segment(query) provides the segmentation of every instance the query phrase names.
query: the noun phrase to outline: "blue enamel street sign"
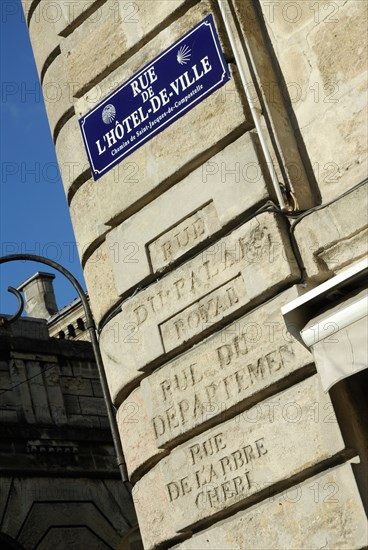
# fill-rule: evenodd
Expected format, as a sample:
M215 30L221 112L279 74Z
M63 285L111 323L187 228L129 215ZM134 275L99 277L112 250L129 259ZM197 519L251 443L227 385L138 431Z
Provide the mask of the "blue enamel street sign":
M210 15L159 56L113 92L92 110L79 120L81 131L91 166L94 179L98 179L135 150L160 132L228 81L230 76L227 64L222 53L212 16Z

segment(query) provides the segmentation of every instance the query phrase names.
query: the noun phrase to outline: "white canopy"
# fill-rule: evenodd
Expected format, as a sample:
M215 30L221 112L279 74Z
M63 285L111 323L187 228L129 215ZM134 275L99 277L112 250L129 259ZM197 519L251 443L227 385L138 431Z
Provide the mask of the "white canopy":
M345 378L368 368L368 290L365 289L314 318L301 330L301 335L304 342L312 351L318 372L319 372L324 390L328 391L334 384Z

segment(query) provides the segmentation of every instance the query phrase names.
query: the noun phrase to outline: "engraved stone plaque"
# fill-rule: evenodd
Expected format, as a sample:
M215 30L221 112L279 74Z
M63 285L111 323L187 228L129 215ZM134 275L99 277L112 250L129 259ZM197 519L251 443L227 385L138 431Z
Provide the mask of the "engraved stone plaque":
M177 533L190 531L193 526L198 527L214 517L220 517L224 512L235 511L247 502L251 505L258 497L261 501L274 486L344 450L344 445L329 396L322 391L319 379L316 375L258 404L254 407L177 447L136 484L138 494L143 494L154 487L155 503L149 503L144 499L139 499L136 504L138 516L142 522L144 539L150 540L152 545L163 541L164 537L173 537Z
M151 274L167 268L205 240L211 237L240 215L255 207L273 196L257 135L249 132L241 136L194 170L174 186L145 206L111 231L106 237L118 293L122 294ZM128 245L134 252L133 261L125 261ZM146 178L151 178L155 174L148 174Z
M104 327L100 340L107 374L114 397L124 389L124 385L138 377L138 371L148 368L167 352L160 328L166 321L189 307L197 310L196 318L198 322L190 342L201 339L204 334L213 332L236 312L240 314L245 310L270 297L275 293L298 278L299 271L290 251L288 235L282 219L271 214L265 213L254 218L168 275L123 303L121 312ZM223 286L222 310L216 315L211 304L212 317L207 316L204 298ZM180 351L185 344L181 338L174 340L170 332L170 338L166 337L168 349ZM237 287L235 292L225 285L235 279ZM182 326L179 316L175 321L178 327ZM124 369L118 368L124 356ZM115 337L111 339L111 331L115 331Z
M293 373L312 362L312 356L306 349L287 333L280 310L281 306L297 296L296 288L292 288L223 329L174 361L169 362L140 382L151 427L146 429L153 432L157 447L164 447L178 438L189 433L198 426L222 420L233 409L239 408L245 400L255 399L262 400L272 384L279 383Z

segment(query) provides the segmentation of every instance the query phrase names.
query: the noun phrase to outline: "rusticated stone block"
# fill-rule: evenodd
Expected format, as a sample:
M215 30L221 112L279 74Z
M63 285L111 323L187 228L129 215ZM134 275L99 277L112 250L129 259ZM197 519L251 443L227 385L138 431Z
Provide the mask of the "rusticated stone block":
M368 185L364 185L323 209L312 213L300 221L295 229L295 235L308 276L313 280L321 282L332 276L336 271L345 267L367 254L367 236L368 216L367 211Z
M155 440L154 435L152 430L146 430L149 423L145 404L141 390L137 387L129 396L119 408L117 414L117 421L120 435L124 450L124 454L130 480L135 473L137 469L143 465L148 466L151 460L165 454L163 450L158 449Z
M85 264L84 273L95 318L99 322L104 314L119 301L119 296L114 279L114 272L119 279L120 292L140 283L152 270L150 263L155 261L158 268L167 256L167 263L171 264L174 256L178 257L193 247L203 243L205 239L214 234L217 230L236 218L240 213L266 200L268 196L267 176L263 176L263 166L258 149L256 136L252 132L242 136L159 197L108 234L106 240L92 254ZM69 157L73 150L79 151L74 145L74 140L67 139L67 129L74 119L70 119L60 133L57 142L57 149L59 153L59 165L62 158L79 158L78 154L74 157ZM68 174L75 168L76 174L83 166L70 160L61 165L62 170ZM80 257L86 256L87 248L79 245ZM191 211L196 213L189 217L193 222L189 227L188 215ZM104 283L104 293L99 292L102 279ZM181 234L177 234L179 226L183 228ZM118 276L122 269L125 277ZM176 221L185 218L181 225ZM189 244L184 246L187 235ZM153 236L160 235L157 239L152 240ZM77 135L77 143L81 138Z
M302 157L295 130L285 103L285 93L281 87L280 76L273 62L267 36L263 30L262 17L259 16L258 9L259 2L247 2L243 0L233 0L234 7L241 31L256 69L256 79L259 89L259 95L251 85L255 108L262 109L263 115L267 112L272 125L272 134L278 145L278 159L273 154L273 145L269 139L270 135L263 117L260 119L266 141L275 167L282 165L283 174L278 176L284 181L288 181L301 209L306 209L314 206L316 198L314 197ZM291 91L300 84L299 76L305 60L303 56L304 46L297 49L293 48L292 52L299 56L298 62L293 64L293 79L291 83ZM269 2L264 8L270 11L271 18L274 11L282 12L283 9L293 11L296 3L288 5L283 2ZM302 0L302 6L306 17L314 15L312 10L305 10L308 0ZM248 81L254 83L253 77L249 74ZM262 105L258 101L262 96ZM243 66L247 67L246 60ZM241 47L237 49L242 51Z
M178 358L167 363L142 381L141 386L131 393L121 406L125 421L118 421L130 475L135 477L137 468L157 458L162 452L162 447L170 447L193 434L225 419L261 400L271 393L276 393L280 387L291 384L289 376L300 377L307 375L304 368L311 363L311 354L286 332L280 306L298 296L297 287L293 287L196 346Z
M100 8L98 17L94 14L83 22L78 29L63 42L62 49L67 54L68 72L70 80L77 83L75 90L75 97L80 97L89 90L107 74L112 72L117 66L128 59L131 50L135 51L141 43L147 42L152 37L159 33L159 38L152 41L152 46L148 45L143 48L152 52L149 57L153 58L213 10L215 17L217 12L216 3L212 0L205 0L198 4L192 9L188 9L191 3L184 0L163 0L152 2L145 0L137 0L133 2L122 0L118 2L110 0ZM184 13L183 17L176 21L180 16Z
M73 84L67 80L65 66L65 60L63 55L58 55L52 63L46 72L42 87L43 93L50 129L54 142L55 142L59 131L69 116L69 119L74 112L73 107Z
M65 192L68 199L70 196L70 190L73 184L75 184L82 175L88 180L91 176L91 170L83 142L77 118L74 116L67 121L58 134L55 147Z
M277 3L268 2L267 0L260 0L260 3L266 23L272 30L276 39L284 39L296 34L301 36L301 32L306 26L308 31L320 21L325 18L328 19L334 19L333 15L334 9L337 3L333 6L328 6L330 0L320 0L317 5L311 0L297 0L291 4L285 1ZM337 0L339 4L342 0Z
M89 15L94 22L101 17L101 13L97 10L107 0L84 0L78 1L68 0L57 2L49 0L42 0L39 2L28 0L23 0L22 3L25 16L27 21L30 13L29 27L29 31L36 64L39 76L43 78L48 67L56 56L56 48L60 46L64 39L63 37L69 34ZM115 2L116 6L120 2Z
M211 528L195 535L190 539L176 546L174 550L248 550L262 549L277 550L293 549L304 550L319 550L323 548L347 550L358 550L364 547L367 541L367 520L353 473L350 464L345 464L335 469L331 469L289 489L276 496L268 498L266 501L215 525Z
M129 216L186 175L251 126L247 108L243 105L239 82L235 71L232 69L232 79L224 86L140 148L99 179L97 183L91 180L85 183L74 196L71 205L71 215L77 240L86 251L86 244L91 245L114 225ZM84 255L84 262L89 255ZM195 126L196 132L192 133Z
M213 331L219 326L219 322L231 317L225 311L224 301L231 299L237 304L239 313L254 306L270 297L283 287L292 283L299 277L299 271L290 251L288 236L282 219L268 213L264 213L254 218L162 279L123 303L121 312L110 321L102 330L100 342L110 387L115 400L127 383L134 380L138 375L138 371L150 368L170 350L182 348L182 332L194 329L197 339ZM177 338L176 345L172 342L165 341L160 325L178 313L197 303L196 315L180 317L176 323ZM201 306L201 299L223 286L221 299L219 289L214 303ZM230 282L238 276L237 289L233 288L229 294L226 284ZM121 368L121 357L124 357L124 369ZM222 307L222 315L215 314ZM195 342L189 338L186 343ZM116 335L111 338L111 330Z
M58 34L58 27L63 17L57 2L47 0L43 0L37 4L29 23L29 32L34 56L38 73L41 79L52 59L50 56L60 44L61 38ZM25 12L26 17L28 12Z
M317 3L304 0L289 3L261 1L261 6L286 87L285 95L289 95L292 108L310 159L313 171L324 202L334 199L367 176L367 84L366 73L367 43L360 40L365 31L367 16L367 6L365 2L336 0L332 3L325 0Z
M274 384L275 386L290 375L312 362L312 355L285 331L280 306L298 296L297 288L293 287L230 325L177 359L166 364L141 382L145 402L157 447L165 446L172 443L178 437L186 436L196 427L225 417L229 410L237 410L245 401L260 400L265 392Z
M308 38L311 49L315 54L319 70L324 83L330 83L340 80L343 91L347 91L356 77L366 73L366 64L364 60L368 54L368 45L360 40L365 28L365 19L367 15L367 6L355 1L347 3L340 0L335 4L329 7L329 14L319 25L315 25ZM359 56L352 58L351 50L359 44L361 48ZM331 37L329 31L333 25L334 33ZM341 74L345 74L346 80L339 78ZM338 42L343 38L347 39L345 43ZM337 55L336 48L338 48L339 55Z
M336 105L334 104L324 111L312 122L307 123L302 129L302 135L307 147L308 153L313 161L315 176L322 195L322 202L327 202L338 197L356 184L365 179L368 169L368 151L364 144L367 143L367 128L368 110L365 99L367 97L368 89L363 90L357 98L357 90L362 89L364 85L358 85L344 95L343 100L339 100L339 122L336 127ZM325 85L327 97L335 91L337 85L334 83ZM323 132L316 137L316 124L320 128L324 128ZM326 140L326 136L335 136L340 136L337 140ZM341 136L349 136L348 139L342 139Z
M159 271L168 266L174 261L184 255L197 244L204 241L221 228L216 210L212 203L201 208L194 214L188 217L184 220L149 244L148 249L153 271ZM110 232L108 237L113 238Z
M112 267L121 293L136 285L152 273L168 267L175 261L216 233L228 223L273 195L260 149L257 136L251 132L243 135L190 174L180 182L136 213L108 234L106 238L113 262ZM120 276L121 264L118 260L127 256L127 245L135 243L134 262L129 262L129 269L124 271L124 276Z
M95 250L90 257L84 269L84 275L90 298L90 303L93 313L95 321L99 323L108 310L118 303L120 298L116 291L115 282L112 271L109 251L106 242L103 242L100 247ZM103 285L103 292L100 292L102 283ZM114 338L118 338L117 333ZM97 289L96 293L93 289Z
M270 490L276 490L275 485L281 484L291 477L324 461L344 450L344 443L334 415L330 398L322 390L318 376L316 375L265 401L259 403L255 407L176 448L135 485L135 490L138 498L135 502L145 548L151 548L173 538L180 533L190 532L193 526L198 527L225 513L229 513L265 497ZM151 499L142 497L149 494L154 495Z
M247 299L246 287L243 276L240 274L222 285L182 311L160 324L160 330L166 353L183 344L202 332L206 327L206 323L217 324L237 310L242 303Z
M95 22L99 21L103 17L102 12L102 8L106 1L106 0L84 0L80 1L62 1L58 3L58 7L59 21L57 26L58 32L63 37L67 36L71 33L88 18ZM120 0L117 2L114 0L109 0L109 4L111 5L111 9L118 9L114 5L120 4Z

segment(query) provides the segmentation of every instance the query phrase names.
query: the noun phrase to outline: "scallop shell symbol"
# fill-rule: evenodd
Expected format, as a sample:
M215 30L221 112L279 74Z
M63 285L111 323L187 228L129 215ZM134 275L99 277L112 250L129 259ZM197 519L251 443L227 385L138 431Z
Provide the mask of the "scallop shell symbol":
M109 124L114 121L114 120L116 116L116 111L115 107L111 104L107 104L104 108L102 112L102 119L105 124Z
M191 51L190 48L185 45L183 45L178 51L177 55L177 59L178 63L182 65L187 63L190 59L191 55Z

